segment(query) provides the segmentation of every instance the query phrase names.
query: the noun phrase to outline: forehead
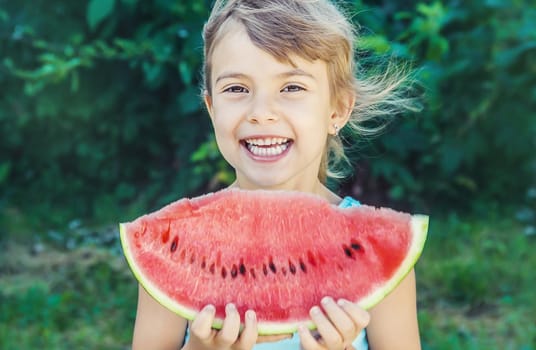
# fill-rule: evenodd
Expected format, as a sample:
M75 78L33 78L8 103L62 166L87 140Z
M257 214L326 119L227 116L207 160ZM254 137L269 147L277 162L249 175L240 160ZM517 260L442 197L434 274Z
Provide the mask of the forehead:
M282 54L278 56L273 55L270 50L258 46L252 41L243 25L234 22L232 25L222 30L217 39L212 50L210 59L211 65L211 80L217 79L217 76L225 71L248 71L255 72L259 74L268 73L280 74L290 71L296 72L301 71L315 76L326 72L326 62L319 60L311 60L291 52L287 55Z
M282 61L290 61L289 56L292 55L297 55L297 52L290 52L282 43L278 45L277 40L272 40L268 43L265 42L257 37L259 31L257 27L255 34L251 34L245 24L244 24L238 20L231 17L226 20L220 27L217 32L211 45L210 51L206 54L209 54L208 61L211 61L214 52L217 48L222 46L222 41L224 45L230 45L234 40L239 41L241 45L246 42L250 43L267 52L272 52L273 56Z

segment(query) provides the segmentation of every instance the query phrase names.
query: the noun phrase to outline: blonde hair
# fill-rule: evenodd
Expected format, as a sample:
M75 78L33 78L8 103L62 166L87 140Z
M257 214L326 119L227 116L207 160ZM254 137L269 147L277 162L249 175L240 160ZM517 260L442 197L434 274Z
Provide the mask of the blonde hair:
M329 0L216 0L209 18L204 28L203 37L205 46L204 52L203 88L209 95L213 92L210 79L212 52L219 41L232 27L231 22L239 23L244 26L250 39L255 45L269 53L279 60L293 64L289 57L295 55L312 61L321 60L327 63L330 86L330 99L340 113L352 113L346 126L349 135L370 135L382 129L381 123L373 127L364 125L371 120L391 115L412 106L412 99L404 96L406 92L405 85L407 75L392 67L380 74L357 78L359 71L354 57L355 51L354 43L357 37L356 30L343 11ZM329 136L319 172L319 179L324 183L330 177L334 178L341 177L340 165L348 162L341 139L335 136ZM346 105L349 96L355 96L355 106Z

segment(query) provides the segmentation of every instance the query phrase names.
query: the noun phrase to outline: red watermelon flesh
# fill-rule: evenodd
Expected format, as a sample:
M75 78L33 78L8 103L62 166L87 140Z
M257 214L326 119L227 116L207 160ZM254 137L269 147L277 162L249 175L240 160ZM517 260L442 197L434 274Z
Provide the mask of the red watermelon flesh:
M322 297L344 298L358 303L364 308L371 308L393 289L413 267L423 249L429 217L364 206L341 208L311 194L279 191L249 191L229 189L191 199L182 199L157 211L120 226L121 237L124 253L131 268L142 286L164 306L188 319L193 319L199 310L209 303L217 306L215 328L221 327L225 304L233 302L242 316L249 309L255 310L259 321L259 334L272 334L294 332L300 323L309 322L308 312L311 307L319 304Z

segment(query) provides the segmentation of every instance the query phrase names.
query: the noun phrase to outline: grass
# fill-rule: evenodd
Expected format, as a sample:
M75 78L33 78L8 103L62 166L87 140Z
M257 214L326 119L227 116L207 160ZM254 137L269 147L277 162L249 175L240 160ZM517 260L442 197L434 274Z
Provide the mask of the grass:
M424 349L508 349L523 350L536 349L536 325L534 316L536 312L536 300L534 292L536 285L536 256L533 252L536 246L536 237L524 234L524 227L508 217L498 219L466 221L452 215L450 219L433 222L430 229L430 238L417 268L419 297L419 316Z
M1 241L0 272L0 348L5 350L18 349L129 349L136 302L136 284L117 248L117 236L114 229L86 230L75 224L63 234L47 234L31 238L27 234L22 240L11 233ZM535 298L536 236L524 234L524 226L509 217L481 218L466 220L453 215L444 219L432 217L429 240L417 267L419 298L419 316L424 349L445 350L467 349L536 350Z
M101 248L93 247L76 248L71 250L58 249L48 245L36 252L34 247L5 241L1 250L5 252L0 259L0 283L3 287L0 296L0 348L5 350L14 349L129 349L136 298L136 285L123 263L122 257Z

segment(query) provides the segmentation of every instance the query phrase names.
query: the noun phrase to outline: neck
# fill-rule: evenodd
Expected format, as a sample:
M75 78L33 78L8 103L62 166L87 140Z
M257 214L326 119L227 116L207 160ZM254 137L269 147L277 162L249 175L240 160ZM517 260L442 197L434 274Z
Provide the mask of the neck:
M238 188L246 190L273 190L294 191L305 192L315 194L325 199L331 203L336 204L340 202L341 198L330 190L318 179L309 183L305 182L297 182L291 185L287 184L283 185L265 186L266 187L254 185L244 181L242 181L237 177L234 183L229 186L231 188Z

